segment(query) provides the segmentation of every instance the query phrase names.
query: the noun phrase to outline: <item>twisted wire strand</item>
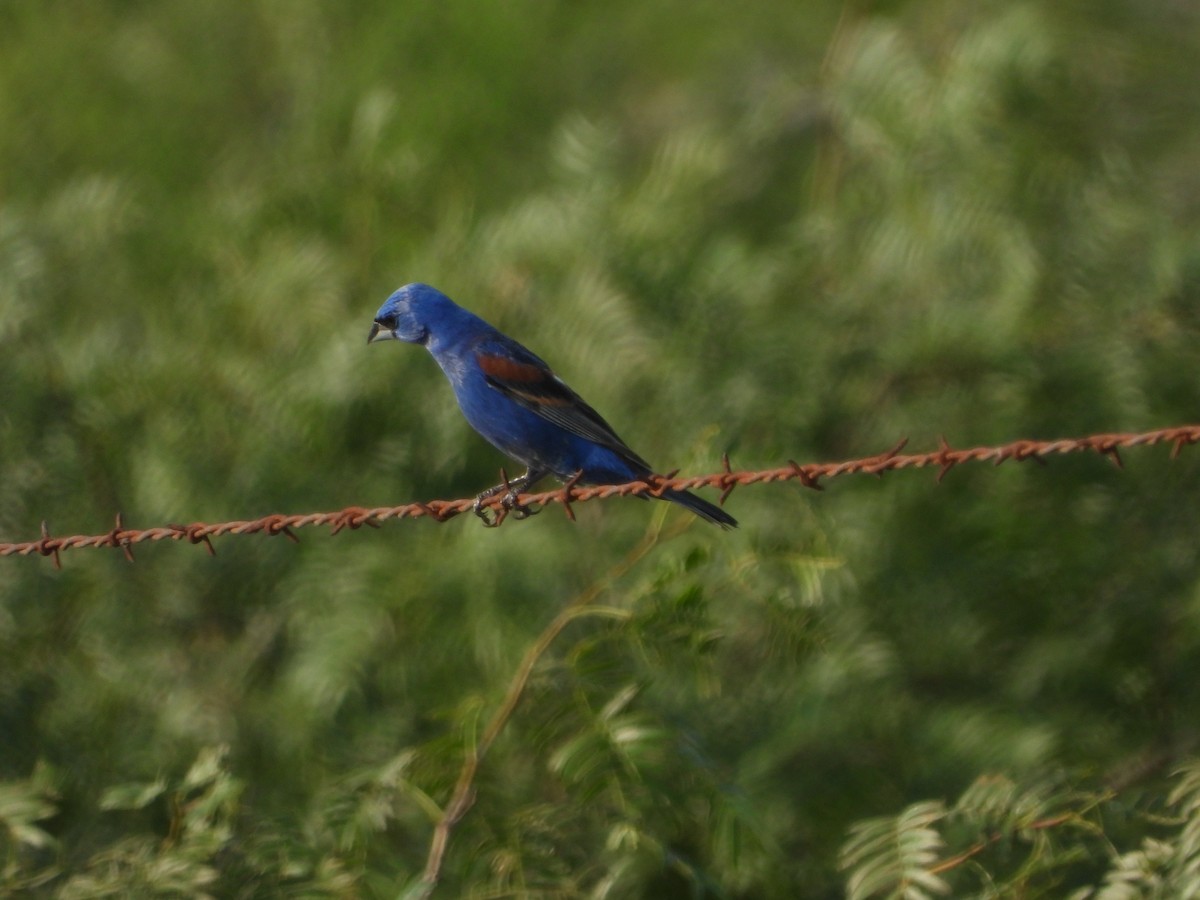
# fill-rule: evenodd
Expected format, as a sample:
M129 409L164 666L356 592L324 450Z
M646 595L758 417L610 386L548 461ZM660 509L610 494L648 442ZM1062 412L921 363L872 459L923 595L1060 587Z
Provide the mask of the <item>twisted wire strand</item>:
M906 438L884 453L840 462L800 464L790 459L785 466L761 470L734 471L726 454L720 472L679 478L677 472L622 484L581 486L574 479L556 490L522 494L516 507L502 493L486 499L479 505L495 517L484 522L498 526L512 512L534 506L559 505L573 522L573 504L607 497L641 495L659 497L667 490L714 488L720 490L722 504L737 487L798 480L805 487L822 490L821 481L852 474L881 474L895 470L936 467L938 483L954 467L967 462L1045 461L1049 456L1091 451L1108 457L1121 468L1120 449L1162 444L1172 445L1170 459L1176 458L1184 446L1200 442L1200 425L1187 425L1137 433L1111 433L1052 440L1017 440L1002 445L954 449L941 437L937 451L905 455ZM430 518L440 523L476 508L475 498L408 503L396 506L368 508L353 506L334 512L298 514L271 514L255 519L210 523L172 524L142 529L126 529L119 512L111 531L92 535L52 536L43 521L40 539L21 542L0 542L0 557L39 555L52 558L57 567L63 550L104 547L120 548L128 560L133 560L132 547L139 543L169 540L202 544L214 556L213 537L251 534L282 535L296 542L295 529L329 525L333 535L347 528L374 527L393 519Z

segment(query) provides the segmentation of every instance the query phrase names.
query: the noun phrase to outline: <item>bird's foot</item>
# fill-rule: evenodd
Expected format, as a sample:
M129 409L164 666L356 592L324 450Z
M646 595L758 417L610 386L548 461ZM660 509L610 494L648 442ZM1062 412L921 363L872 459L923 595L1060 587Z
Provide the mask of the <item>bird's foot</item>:
M494 527L499 524L498 518L493 520L490 512L482 507L478 498L477 498L473 506L473 513L481 520L484 527Z
M474 514L481 519L485 527L498 527L510 513L517 520L525 519L540 512L540 508L524 505L519 502L519 490L514 487L509 489L503 498L499 507L494 509L483 503L500 492L494 489L483 492L476 497L473 506Z
M494 516L489 508L483 505L484 501L495 495L498 491L493 488L480 493L476 497L473 506L473 513L481 519L485 527L496 527L501 524L507 513L503 508L496 511Z
M542 509L531 506L527 506L519 503L519 493L514 489L504 496L503 508L513 514L514 518L519 519L525 519L539 513Z
M473 506L474 514L481 519L486 527L498 527L510 513L518 520L527 518L538 513L540 509L524 505L519 502L520 493L530 482L530 472L509 482L502 470L505 480L500 484L486 490L476 496ZM500 493L505 493L499 507L494 509L483 505L486 501Z

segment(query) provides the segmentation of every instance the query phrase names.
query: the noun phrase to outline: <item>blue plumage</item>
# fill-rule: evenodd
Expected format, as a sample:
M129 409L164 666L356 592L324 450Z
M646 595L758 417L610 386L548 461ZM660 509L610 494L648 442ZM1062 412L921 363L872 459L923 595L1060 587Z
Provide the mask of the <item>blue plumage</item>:
M405 285L390 296L377 313L367 342L395 339L424 345L441 367L453 389L460 408L471 426L499 450L528 468L525 474L511 483L514 489L525 489L549 473L566 482L580 472L580 482L588 484L614 484L645 478L654 472L648 462L632 451L596 411L558 378L543 360L434 288L420 283ZM686 491L666 491L662 498L681 504L703 518L725 527L734 527L737 521L722 509ZM503 490L501 486L479 496L486 497Z

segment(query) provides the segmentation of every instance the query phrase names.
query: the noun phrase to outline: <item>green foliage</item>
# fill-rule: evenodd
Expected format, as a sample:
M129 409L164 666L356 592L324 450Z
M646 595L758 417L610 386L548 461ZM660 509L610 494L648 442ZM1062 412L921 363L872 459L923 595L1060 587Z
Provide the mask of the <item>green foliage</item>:
M939 894L968 897L1061 896L1072 871L1107 856L1109 865L1100 884L1070 892L1075 900L1119 900L1138 897L1193 897L1200 891L1200 860L1197 855L1199 764L1192 759L1178 773L1161 809L1146 809L1141 817L1149 832L1138 849L1123 852L1108 842L1120 830L1112 820L1123 813L1112 792L1068 795L1043 785L1020 786L1006 778L986 775L969 787L952 810L935 800L915 803L896 815L856 823L842 851L842 866L850 870L847 884L849 897L926 897Z
M663 470L711 471L725 450L739 469L872 454L907 436L918 449L1195 422L1200 403L1199 21L1187 4L1025 2L723 5L615 2L593 10L517 3L39 2L0 3L0 540L109 529L117 511L134 527L470 495L493 482L502 460L466 427L436 369L418 347L363 346L372 312L398 283L430 281L535 349ZM1161 448L1126 453L1124 472L1096 458L954 470L940 486L919 472L831 483L821 495L790 484L739 488L728 501L743 527L725 535L664 504L605 500L484 531L470 520L402 523L288 543L258 536L218 539L216 558L183 543L65 553L61 573L39 558L0 559L0 893L47 896L1090 897L1200 897L1200 681L1199 452L1168 462Z
M1169 812L1174 816L1164 822L1166 834L1144 838L1141 847L1116 857L1105 877L1104 886L1094 895L1099 900L1122 900L1139 897L1194 897L1200 895L1200 762L1192 760L1180 771L1178 781L1168 797Z
M899 816L865 821L855 825L843 853L843 866L854 869L847 883L848 893L852 900L880 896L925 900L932 895L949 893L949 885L930 870L942 847L941 838L931 826L946 815L940 802L925 802L908 807Z

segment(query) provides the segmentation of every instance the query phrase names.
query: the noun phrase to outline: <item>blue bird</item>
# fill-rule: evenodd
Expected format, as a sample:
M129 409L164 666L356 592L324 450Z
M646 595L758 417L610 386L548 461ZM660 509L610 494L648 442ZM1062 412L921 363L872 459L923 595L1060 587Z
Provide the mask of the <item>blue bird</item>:
M507 490L506 507L524 515L529 512L517 504L517 494L551 473L563 482L576 478L584 484L617 484L651 477L654 469L619 438L610 425L551 370L542 359L429 285L413 283L396 290L378 310L367 341L398 340L424 345L448 377L462 412L471 426L495 447L527 468L525 475L478 495L475 509L486 521L482 500ZM706 520L727 528L736 526L736 520L719 507L685 490L665 490L661 498L680 504Z

